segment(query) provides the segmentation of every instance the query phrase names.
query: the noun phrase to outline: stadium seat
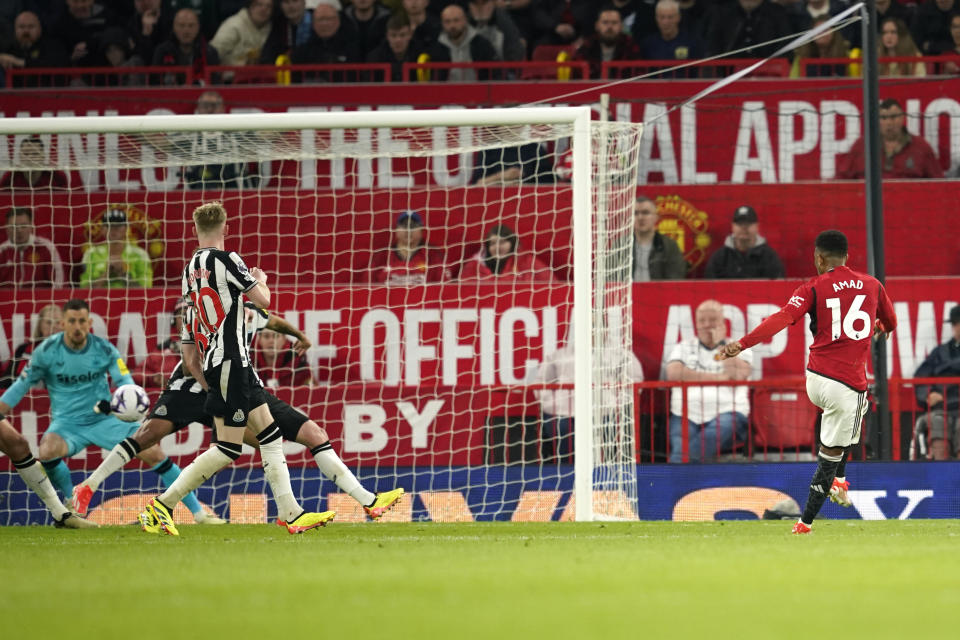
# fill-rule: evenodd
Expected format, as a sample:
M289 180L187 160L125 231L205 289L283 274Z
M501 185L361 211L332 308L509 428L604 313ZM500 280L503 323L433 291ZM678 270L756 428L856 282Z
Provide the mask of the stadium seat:
M785 390L781 389L760 388L754 391L751 411L754 450L760 452L765 450L800 449L810 449L814 446L817 409L808 399L804 391L796 389Z
M574 47L567 45L538 45L533 51L530 60L532 62L548 62L558 61L561 54L566 54L566 60L572 59L575 51ZM545 67L540 68L523 68L521 75L521 80L550 79L557 79L558 71Z

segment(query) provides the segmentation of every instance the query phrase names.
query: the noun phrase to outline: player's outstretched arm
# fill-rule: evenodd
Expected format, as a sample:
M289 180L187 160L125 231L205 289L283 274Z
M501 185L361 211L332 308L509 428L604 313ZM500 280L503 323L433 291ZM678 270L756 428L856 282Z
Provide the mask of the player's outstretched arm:
M284 319L272 314L271 314L265 327L276 332L296 338L297 340L293 347L294 350L298 356L301 356L313 345L301 331Z

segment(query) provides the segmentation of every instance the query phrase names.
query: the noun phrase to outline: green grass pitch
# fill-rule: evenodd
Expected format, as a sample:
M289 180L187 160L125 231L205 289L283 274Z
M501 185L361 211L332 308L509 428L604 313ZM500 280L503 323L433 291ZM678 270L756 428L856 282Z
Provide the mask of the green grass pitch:
M790 536L791 522L516 524L511 523L334 525L295 537L275 526L182 527L180 538L146 535L131 526L68 532L47 527L0 527L0 638L21 638L230 638L350 639L363 638L815 638L956 638L956 613L960 600L960 524L956 521L817 521L813 536Z

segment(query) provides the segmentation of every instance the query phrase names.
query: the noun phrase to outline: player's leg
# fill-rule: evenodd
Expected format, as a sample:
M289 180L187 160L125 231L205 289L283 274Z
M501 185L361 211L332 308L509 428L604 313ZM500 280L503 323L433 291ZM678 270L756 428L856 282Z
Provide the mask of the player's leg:
M138 458L150 465L151 470L160 476L165 486L169 487L174 483L181 473L181 468L167 456L157 443L136 454ZM182 502L190 511L196 523L213 525L226 524L227 521L215 515L206 512L194 493L192 491L183 498Z
M794 527L794 533L808 533L816 516L826 500L845 454L845 448L859 440L861 423L867 407L866 392L857 392L840 383L808 372L807 383L807 392L811 402L822 409L820 436L821 443L818 458L818 465L811 482L807 500L800 520Z
M38 452L39 458L44 469L54 487L58 489L65 498L69 499L73 492L73 485L69 469L63 459L79 451L82 447L72 441L71 436L67 433L59 433L55 429L58 425L53 423L41 439Z
M270 393L264 392L268 407L277 424L284 439L297 442L307 447L311 452L320 471L339 488L357 501L371 518L378 519L398 502L405 492L402 488L395 488L389 491L375 494L365 489L356 477L337 455L326 431L306 415Z
M279 428L271 413L261 389L256 399L264 401L250 411L249 428L257 437L264 474L273 494L278 510L278 520L290 524L306 513L294 496L285 457L282 448L283 439Z
M849 447L844 450L840 463L837 468L836 474L831 487L829 495L830 500L844 507L848 507L852 504L849 498L848 492L850 483L846 481L845 472L847 462L850 452Z
M38 496L48 509L59 525L70 528L85 528L96 527L95 524L71 513L57 496L53 486L40 463L33 456L25 439L12 426L7 420L0 420L0 452L10 457L17 472L32 491Z

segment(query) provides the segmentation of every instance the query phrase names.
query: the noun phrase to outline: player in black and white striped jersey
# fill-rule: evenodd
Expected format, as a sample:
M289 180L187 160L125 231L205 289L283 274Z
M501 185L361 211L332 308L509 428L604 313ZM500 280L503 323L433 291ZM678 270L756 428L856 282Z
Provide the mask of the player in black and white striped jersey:
M251 366L245 338L243 295L262 308L269 307L270 297L266 274L256 268L249 270L238 254L224 251L227 213L221 203L213 202L196 207L193 214L199 247L190 258L184 270L181 293L190 298L194 312L193 333L196 344L183 344L183 364L207 390L205 409L214 419L217 444L197 456L165 492L150 502L139 517L144 531L179 535L171 515L173 506L189 492L240 456L244 432L249 423L259 442L263 469L278 508L278 518L286 523L290 533L298 533L324 525L335 517L333 512L306 513L294 497L283 451L281 433L268 408L262 383Z

